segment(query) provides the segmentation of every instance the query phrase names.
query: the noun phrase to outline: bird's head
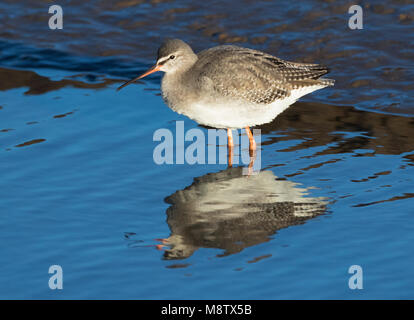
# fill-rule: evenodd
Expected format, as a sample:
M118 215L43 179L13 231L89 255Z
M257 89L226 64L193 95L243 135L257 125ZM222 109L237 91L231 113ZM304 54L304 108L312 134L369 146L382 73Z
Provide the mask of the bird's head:
M117 91L135 81L143 78L150 74L158 71L162 71L166 73L171 74L185 71L193 65L197 59L197 55L193 51L190 46L183 41L178 39L168 39L162 44L158 50L157 60L155 65L139 76L133 79L128 81L118 88Z

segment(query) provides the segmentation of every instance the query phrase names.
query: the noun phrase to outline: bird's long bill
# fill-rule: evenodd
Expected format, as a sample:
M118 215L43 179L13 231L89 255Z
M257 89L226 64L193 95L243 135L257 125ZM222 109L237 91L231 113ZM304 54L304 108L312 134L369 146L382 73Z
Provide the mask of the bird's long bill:
M124 84L117 88L117 92L118 91L124 87L140 79L145 77L146 76L155 72L159 71L161 67L161 65L155 65L149 69L144 73L139 76L124 83Z

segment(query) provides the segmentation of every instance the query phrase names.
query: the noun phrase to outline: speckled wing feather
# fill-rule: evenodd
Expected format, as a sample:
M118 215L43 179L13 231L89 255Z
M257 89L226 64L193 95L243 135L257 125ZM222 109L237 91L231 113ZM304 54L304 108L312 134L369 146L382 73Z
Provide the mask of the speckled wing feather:
M198 79L203 79L200 90L203 90L202 86L207 85L212 86L215 91L220 95L228 96L234 98L238 98L254 103L267 104L271 103L277 99L282 99L290 95L291 90L313 85L324 84L323 80L316 80L330 71L322 65L289 62L259 51L235 46L217 46L216 47L203 51L198 54L199 59L194 70L199 75Z

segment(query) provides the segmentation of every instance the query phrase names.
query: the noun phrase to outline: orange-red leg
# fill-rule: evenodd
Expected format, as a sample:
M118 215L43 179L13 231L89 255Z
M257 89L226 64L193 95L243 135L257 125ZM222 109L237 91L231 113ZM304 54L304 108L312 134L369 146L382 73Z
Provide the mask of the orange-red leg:
M250 156L253 156L254 152L256 149L256 143L254 139L253 135L248 126L245 127L245 128L247 136L248 136L249 140L249 146Z
M257 149L256 143L254 139L254 137L249 127L245 127L245 130L247 135L249 139L249 148L250 162L248 168L248 176L250 176L253 172L253 168L254 162L256 158L256 147Z
M234 144L233 142L232 131L231 129L227 129L228 143L228 166L231 167L232 167L233 157L233 150Z
M166 245L168 242L168 240L164 238L158 238L154 240L161 242L162 244L155 245L156 249L159 250L166 250L162 248L166 247Z
M255 163L256 157L256 153L253 151L251 151L250 161L248 167L248 176L252 175L253 171L254 161Z

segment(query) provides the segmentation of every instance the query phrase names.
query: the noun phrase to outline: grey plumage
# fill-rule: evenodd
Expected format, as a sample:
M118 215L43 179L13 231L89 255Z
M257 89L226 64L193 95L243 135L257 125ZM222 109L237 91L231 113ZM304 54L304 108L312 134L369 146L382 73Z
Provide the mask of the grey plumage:
M204 85L211 83L217 94L261 104L268 104L280 99L290 96L292 90L310 86L323 85L333 85L333 79L318 79L330 71L322 65L290 62L256 50L230 45L223 45L199 52L197 62L191 68L191 75L192 79L198 79L199 89L203 90ZM185 50L192 49L181 40L175 39L166 41L160 48L158 52L158 59L166 57L179 49Z
M172 39L163 43L159 50L156 64L142 75L125 83L119 89L156 71L165 71L161 86L163 98L169 107L178 113L183 114L203 125L217 128L238 129L268 123L301 97L312 92L334 84L334 80L320 78L329 72L328 68L321 65L286 61L266 53L251 49L230 45L218 46L195 54L189 45L179 39Z
M326 212L326 207L329 199L310 197L308 190L293 182L285 180L277 180L272 171L262 171L248 179L244 176L242 167L236 167L195 178L193 184L182 190L178 190L164 201L171 205L167 210L167 222L171 232L170 237L164 242L167 246L164 255L167 260L188 258L200 247L224 249L224 255L236 253L247 247L265 242L280 229L299 224Z
M157 60L159 60L162 58L167 57L173 53L178 52L176 51L181 51L185 53L191 54L192 53L194 54L190 46L183 41L179 39L167 39L159 48L157 54Z

